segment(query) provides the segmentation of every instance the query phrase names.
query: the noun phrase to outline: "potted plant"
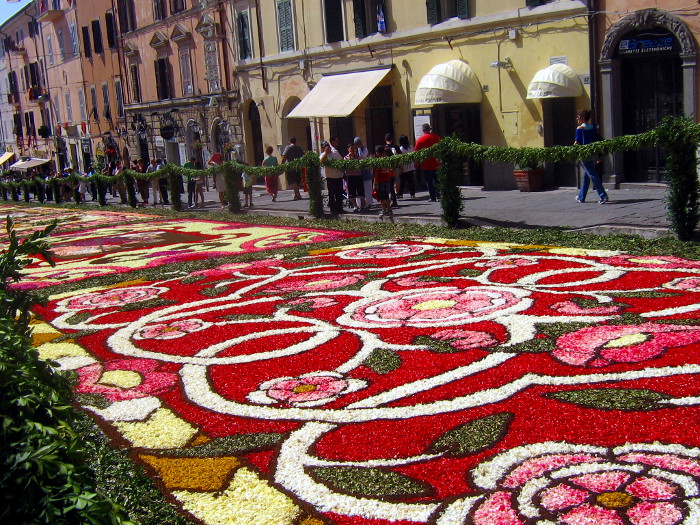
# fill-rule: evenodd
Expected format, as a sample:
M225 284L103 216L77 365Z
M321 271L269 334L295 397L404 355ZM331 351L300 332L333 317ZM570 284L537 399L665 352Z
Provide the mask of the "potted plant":
M514 176L517 187L522 192L529 192L542 191L544 184L544 170L538 157L538 150L535 148L521 148L519 161L514 170Z

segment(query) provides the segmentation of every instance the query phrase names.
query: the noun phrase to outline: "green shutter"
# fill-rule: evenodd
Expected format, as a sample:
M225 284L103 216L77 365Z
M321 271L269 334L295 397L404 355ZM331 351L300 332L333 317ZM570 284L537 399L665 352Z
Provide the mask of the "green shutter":
M239 45L240 59L247 59L252 57L250 37L248 21L248 14L245 12L238 14L238 29Z
M541 5L547 2L545 1L547 0L526 0L526 6L531 7L533 7Z
M280 40L280 51L287 51L295 49L294 48L293 23L291 5L291 0L278 0L277 4Z
M365 0L353 0L354 15L355 33L356 38L362 38L368 35L368 31L366 25Z
M460 19L465 19L469 18L469 11L468 0L456 0L455 4L455 8L456 14Z
M442 21L440 0L426 0L427 18L428 24L432 25L440 23Z

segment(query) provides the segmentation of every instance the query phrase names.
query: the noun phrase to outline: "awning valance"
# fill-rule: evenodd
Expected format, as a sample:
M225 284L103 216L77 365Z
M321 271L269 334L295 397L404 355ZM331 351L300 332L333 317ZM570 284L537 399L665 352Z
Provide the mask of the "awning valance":
M14 156L14 152L5 152L0 158L0 165L4 164Z
M22 160L10 165L9 169L20 171L26 171L27 169L35 167L49 162L49 159L31 158L26 160Z
M391 68L324 76L317 84L295 108L288 114L286 118L310 118L333 117L345 117L351 114L383 79Z
M564 97L577 97L583 95L584 90L582 82L574 70L569 66L565 64L554 64L537 72L528 86L527 99L561 98Z
M479 103L482 99L482 88L476 75L470 66L464 60L451 60L451 61L434 66L421 80L417 88L415 96L415 105Z

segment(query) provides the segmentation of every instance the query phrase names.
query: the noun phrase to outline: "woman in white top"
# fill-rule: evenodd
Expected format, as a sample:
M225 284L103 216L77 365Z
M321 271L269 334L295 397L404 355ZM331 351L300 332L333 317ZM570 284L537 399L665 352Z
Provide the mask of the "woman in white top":
M401 167L399 189L397 197L403 198L404 194L404 190L408 190L411 198L415 198L415 166L413 162L411 162ZM413 147L410 144L407 136L402 134L399 138L400 153L403 154L410 153L414 151Z

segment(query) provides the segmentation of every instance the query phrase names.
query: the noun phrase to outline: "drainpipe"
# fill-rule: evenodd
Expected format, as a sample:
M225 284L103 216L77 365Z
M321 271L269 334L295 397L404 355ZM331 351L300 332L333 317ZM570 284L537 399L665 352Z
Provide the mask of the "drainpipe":
M264 91L267 93L268 91L268 87L265 69L263 62L264 50L264 45L262 33L262 25L260 7L260 0L255 0L256 16L256 20L258 36L260 58L259 59L260 69Z
M597 40L598 33L597 28L597 18L595 14L597 6L596 0L588 0L588 29L589 51L590 90L591 106L591 110L594 117L594 121L599 124L600 118L597 105L598 95L597 91L598 87L597 77L598 73Z

